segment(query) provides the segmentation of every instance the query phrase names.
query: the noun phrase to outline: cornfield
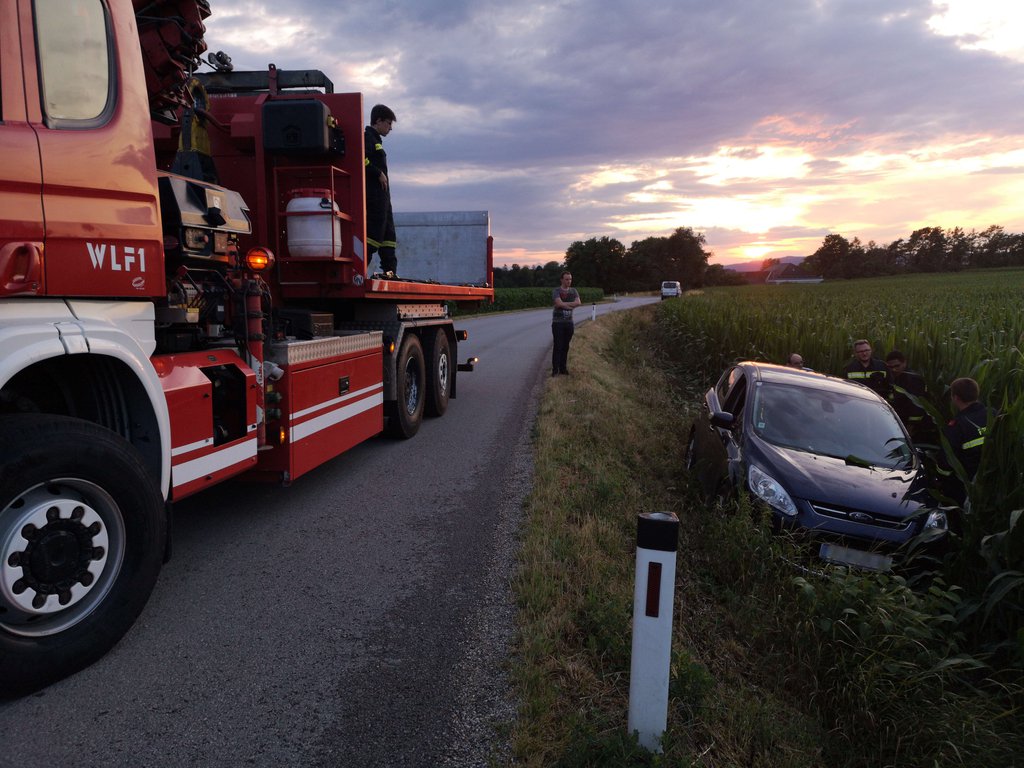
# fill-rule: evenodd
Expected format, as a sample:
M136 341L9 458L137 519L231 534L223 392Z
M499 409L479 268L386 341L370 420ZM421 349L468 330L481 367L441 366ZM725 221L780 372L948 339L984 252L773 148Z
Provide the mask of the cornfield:
M1024 269L869 279L808 285L749 286L692 292L679 301L665 302L658 309L663 344L684 386L694 394L711 385L730 362L750 359L783 363L790 352L800 352L807 366L824 373L840 375L856 339L869 339L879 359L895 348L905 353L910 368L922 374L939 417L952 417L948 386L957 377L970 376L980 384L982 401L999 412L984 446L981 469L969 488L970 512L958 550L944 562L943 579L965 591L968 608L978 614L959 627L975 640L974 649L997 651L1018 668L1024 665L1024 525L1017 525L1024 499Z

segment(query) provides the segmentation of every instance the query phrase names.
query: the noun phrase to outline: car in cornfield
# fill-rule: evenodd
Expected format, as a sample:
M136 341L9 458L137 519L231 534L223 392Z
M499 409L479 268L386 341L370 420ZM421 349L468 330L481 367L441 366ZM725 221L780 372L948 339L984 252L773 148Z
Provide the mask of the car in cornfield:
M932 546L947 535L947 517L928 493L928 474L901 421L886 401L864 385L817 373L759 362L741 362L729 367L705 396L703 406L689 434L685 462L708 497L746 490L753 499L768 505L774 526L795 531L809 543L814 558L864 569L887 571L912 538Z

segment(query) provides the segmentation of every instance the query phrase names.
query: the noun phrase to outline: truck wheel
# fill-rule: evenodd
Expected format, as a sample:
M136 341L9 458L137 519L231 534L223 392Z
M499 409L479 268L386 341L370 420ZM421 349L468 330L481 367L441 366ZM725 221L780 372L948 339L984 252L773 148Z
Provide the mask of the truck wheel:
M427 378L427 397L425 405L427 416L440 417L446 412L450 397L452 368L450 342L443 328L439 328L427 350L430 361L429 374Z
M400 348L396 366L396 385L397 401L387 403L388 431L392 436L405 439L413 437L417 432L422 421L426 395L424 357L422 345L418 337L411 333L406 335Z
M134 448L119 435L91 423L62 416L27 414L0 417L0 443L9 459L0 464L0 690L10 694L35 690L90 665L116 644L140 614L160 573L167 527L160 493Z

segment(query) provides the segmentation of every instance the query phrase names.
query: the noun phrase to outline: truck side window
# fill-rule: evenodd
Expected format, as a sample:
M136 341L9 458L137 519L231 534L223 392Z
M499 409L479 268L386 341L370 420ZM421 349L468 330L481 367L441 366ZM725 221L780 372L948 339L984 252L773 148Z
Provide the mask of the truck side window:
M34 0L34 15L42 94L42 107L48 125L52 127L94 127L105 123L113 107L111 36L107 9L103 0Z

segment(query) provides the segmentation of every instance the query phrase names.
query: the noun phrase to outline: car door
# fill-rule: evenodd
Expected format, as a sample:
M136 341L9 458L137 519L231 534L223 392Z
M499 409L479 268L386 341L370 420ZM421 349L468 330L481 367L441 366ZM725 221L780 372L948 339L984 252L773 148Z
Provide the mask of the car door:
M724 372L717 383L705 395L702 411L694 427L693 446L695 459L689 463L705 495L710 496L720 493L729 481L729 472L732 436L730 429L720 426L721 413L726 411L725 403L734 402L741 389L745 387L742 368L734 366Z
M0 143L3 159L0 163L0 297L32 295L44 291L42 260L44 234L40 154L36 135L26 116L23 54L20 40L22 35L31 33L31 23L19 18L17 2L2 2L0 6Z
M725 383L725 390L720 399L721 411L732 415L732 422L716 424L714 427L722 444L725 468L723 474L734 488L742 485L744 476L743 459L744 432L747 422L745 411L748 392L748 377L746 371L738 365L729 371L729 376Z

